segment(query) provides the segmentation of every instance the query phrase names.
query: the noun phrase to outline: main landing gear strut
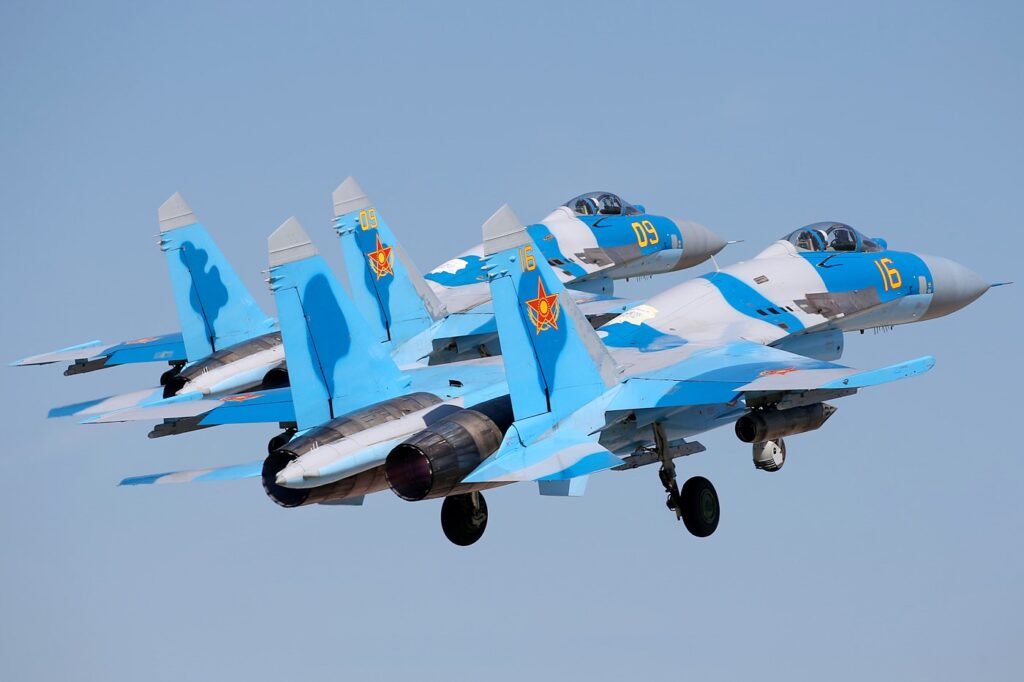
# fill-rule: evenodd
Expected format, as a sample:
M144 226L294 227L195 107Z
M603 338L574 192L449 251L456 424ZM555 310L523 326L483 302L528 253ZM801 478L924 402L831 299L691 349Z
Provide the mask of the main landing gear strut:
M655 450L662 463L659 472L659 477L667 494L666 506L675 513L678 520L682 520L688 531L696 537L709 537L716 529L719 523L720 509L718 497L714 487L706 478L698 476L688 479L680 490L677 483L674 460L669 453L662 424L654 423Z

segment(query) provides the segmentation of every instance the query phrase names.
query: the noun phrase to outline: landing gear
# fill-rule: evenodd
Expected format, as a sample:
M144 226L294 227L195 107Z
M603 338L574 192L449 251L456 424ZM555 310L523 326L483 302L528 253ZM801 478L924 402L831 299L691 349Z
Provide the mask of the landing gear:
M162 386L166 386L168 382L179 374L184 366L184 363L174 363L171 367L161 375L159 384Z
M706 537L714 533L719 523L720 511L718 496L711 482L704 477L696 476L686 481L679 495L682 507L679 513L688 531L696 537Z
M718 496L711 482L700 476L693 477L686 481L681 490L677 486L675 463L669 454L663 427L658 423L654 423L655 449L662 463L659 473L659 477L667 494L666 506L675 513L678 520L682 520L688 531L696 537L709 537L718 527L720 512Z
M268 453L273 453L286 444L293 438L296 432L295 428L291 428L284 431L271 439L268 443Z
M442 529L446 537L453 543L460 546L470 546L481 538L486 528L488 517L487 506L483 495L479 492L473 492L446 497L443 503L441 511L441 519Z

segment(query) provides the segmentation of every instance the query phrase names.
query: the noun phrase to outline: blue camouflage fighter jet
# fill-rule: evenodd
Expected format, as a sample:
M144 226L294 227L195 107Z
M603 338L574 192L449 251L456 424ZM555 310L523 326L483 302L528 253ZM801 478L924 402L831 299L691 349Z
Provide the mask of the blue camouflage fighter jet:
M947 259L889 250L883 239L869 239L843 223L817 223L793 232L752 259L675 286L594 331L583 319L544 259L535 257L530 239L511 210L504 206L484 226L484 250L506 367L514 417L495 450L463 450L454 465L459 484L447 493L441 519L446 534L455 544L473 544L483 533L488 516L480 491L513 482L536 481L546 494L581 495L590 474L657 463L668 506L694 536L712 535L719 523L719 498L711 483L699 475L677 485L674 459L705 449L692 436L731 423L739 440L752 444L754 466L764 471L778 471L786 460L785 438L820 428L836 409L824 401L852 395L858 390L924 373L934 365L933 357L923 357L876 370L860 371L831 362L843 353L843 332L922 321L954 312L981 296L991 285L966 268ZM385 462L385 475L398 496L413 500L432 496L444 462L451 462L452 445L431 437L428 430L395 447Z
M212 425L201 418L210 408L209 400L226 399L239 392L288 386L288 375L276 322L262 312L184 199L176 193L159 210L161 245L168 263L177 308L182 326L181 349L164 350L166 357L154 357L175 335L142 339L99 351L89 344L23 360L15 364L41 364L77 357L66 373L78 373L123 363L167 359L173 366L160 378L162 386L51 409L50 416L81 416L91 423L162 419L150 437L178 434ZM430 364L500 354L485 280L462 278L427 281L420 275L356 180L350 176L334 192L335 219L357 303L381 340L390 344L396 359L404 365L426 359ZM594 320L606 319L624 302L611 296L611 279L688 267L706 260L725 247L722 239L699 224L647 214L607 192L588 200L599 212L587 222L571 219L565 207L532 228L551 254L552 262L565 266L563 275L587 316ZM456 270L451 261L441 268L447 273ZM576 249L574 257L561 253L570 247Z
M591 473L657 464L669 507L695 536L708 537L718 526L720 501L711 483L698 475L678 487L674 459L705 450L693 437L718 426L733 424L738 439L751 445L756 468L776 472L786 462L785 438L821 427L835 411L826 401L852 395L860 389L920 374L932 368L933 358L924 357L876 370L860 371L832 362L843 354L843 332L926 320L952 313L982 295L991 286L966 268L946 259L889 250L882 239L869 239L843 223L819 223L793 232L752 259L673 287L594 330L525 228L506 206L485 223L482 271L487 273L505 365L516 369L494 381L492 358L468 362L449 380L461 394L447 398L436 374L416 393L386 377L381 385L400 387L393 401L414 400L413 404L385 403L350 419L324 408L332 390L319 388L317 426L276 449L263 463L125 479L126 485L260 476L270 497L284 506L313 503L344 504L386 487L408 501L442 497L442 531L454 544L470 545L483 536L488 514L482 491L515 482L537 481L541 495L581 496ZM346 336L340 324L318 326L297 316L285 324L285 291L296 297L300 310L343 310L350 320L355 313L338 286L315 304L304 302L317 288L308 285L325 272L318 266L301 265L313 255L303 237L284 239L280 230L276 238L290 247L271 272L290 364L295 345L304 366L317 368L307 350ZM330 382L319 379L302 385L324 387Z

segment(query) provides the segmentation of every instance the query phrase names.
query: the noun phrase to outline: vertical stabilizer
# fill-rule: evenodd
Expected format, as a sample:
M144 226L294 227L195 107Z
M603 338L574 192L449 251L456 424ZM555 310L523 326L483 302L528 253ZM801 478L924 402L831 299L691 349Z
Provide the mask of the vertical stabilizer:
M217 350L271 331L275 322L263 312L211 237L179 193L175 193L159 208L160 246L166 257L188 361L193 362L209 355Z
M578 309L511 209L506 204L483 225L484 250L490 269L490 285L498 332L508 377L509 388L517 420L547 412L566 414L588 402L616 383L618 372L614 362L584 316Z
M374 336L352 302L295 218L289 218L268 239L271 285L278 311L297 422L301 430L320 424L345 412L352 402L369 403L398 395L405 386L405 379L383 345Z
M447 315L444 307L413 264L377 210L353 177L348 177L333 193L335 228L341 241L351 292L358 306L381 341L389 341L396 344L404 342L428 328L433 322Z

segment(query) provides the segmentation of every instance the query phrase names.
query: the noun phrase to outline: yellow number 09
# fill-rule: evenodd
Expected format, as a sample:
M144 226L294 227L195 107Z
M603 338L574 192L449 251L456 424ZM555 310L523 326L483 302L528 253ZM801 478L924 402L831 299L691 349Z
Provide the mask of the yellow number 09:
M360 211L359 216L360 227L364 231L378 228L378 223L375 208L368 208L370 209Z
M533 247L531 244L520 248L520 263L523 272L535 270L536 266L536 260L534 255L532 255Z
M648 219L641 222L633 222L632 225L638 244L641 248L645 247L649 244L658 244L660 239L656 229Z
M897 268L893 267L893 261L887 257L874 261L882 276L885 291L899 289L902 285L902 279L900 273Z

